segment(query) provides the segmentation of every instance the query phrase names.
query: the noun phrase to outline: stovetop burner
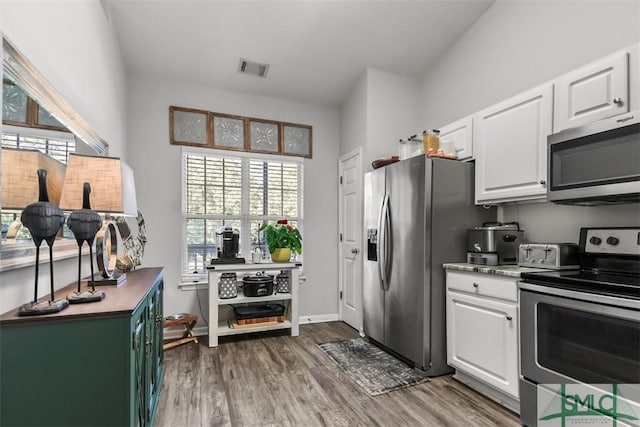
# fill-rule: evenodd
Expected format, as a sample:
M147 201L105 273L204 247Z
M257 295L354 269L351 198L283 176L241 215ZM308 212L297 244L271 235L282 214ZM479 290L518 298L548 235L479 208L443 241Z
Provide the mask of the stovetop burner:
M544 285L577 291L587 292L604 295L626 297L640 300L640 275L615 274L606 272L594 272L590 270L565 270L563 271L555 271L532 273L522 273L521 277L524 282Z
M524 282L584 292L635 299L640 299L640 228L582 228L580 234L580 270L553 271L534 273L524 273L520 276Z

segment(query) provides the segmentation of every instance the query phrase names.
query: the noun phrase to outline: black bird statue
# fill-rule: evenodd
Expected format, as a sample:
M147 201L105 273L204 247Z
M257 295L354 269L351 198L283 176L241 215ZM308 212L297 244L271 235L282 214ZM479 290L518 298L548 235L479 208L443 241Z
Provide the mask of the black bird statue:
M90 196L91 188L89 182L83 183L83 204L82 209L74 211L70 214L67 220L67 224L69 228L73 233L79 247L78 278L77 291L66 296L70 303L81 303L96 302L101 300L105 297L105 293L101 291L96 293L95 289L93 260L93 245L96 234L102 226L103 221L101 216L96 212L91 210L90 201ZM82 249L85 240L88 242L90 254L91 276L92 289L89 291L81 292L81 271Z
M57 312L62 310L68 306L68 302L66 299L54 300L54 288L52 247L55 241L56 235L64 223L64 215L61 209L57 206L49 202L48 194L46 184L46 179L47 171L43 169L37 170L39 186L39 201L29 205L22 211L21 218L21 222L30 232L37 249L36 253L34 299L32 303L26 304L19 309L18 314L22 316L45 314ZM50 299L47 303L38 301L38 285L40 245L44 239L49 246L50 270L50 282L51 290Z

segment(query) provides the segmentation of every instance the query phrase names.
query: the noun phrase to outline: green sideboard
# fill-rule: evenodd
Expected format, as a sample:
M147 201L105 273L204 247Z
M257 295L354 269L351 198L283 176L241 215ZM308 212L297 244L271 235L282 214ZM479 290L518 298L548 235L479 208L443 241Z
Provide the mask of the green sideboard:
M163 317L162 305L163 285L162 268L144 268L127 273L127 280L118 286L100 286L106 293L105 299L96 303L71 305L61 312L49 315L29 317L17 317L17 309L0 316L0 426L153 426L163 373L162 325ZM62 298L77 288L75 283L56 292L56 298Z

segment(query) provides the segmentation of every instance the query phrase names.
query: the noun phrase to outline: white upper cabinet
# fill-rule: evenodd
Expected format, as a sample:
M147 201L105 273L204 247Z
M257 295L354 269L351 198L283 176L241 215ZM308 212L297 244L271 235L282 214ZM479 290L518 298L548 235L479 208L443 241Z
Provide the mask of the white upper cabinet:
M527 91L483 110L474 116L474 155L476 160L475 179L475 192L476 204L483 204L546 198L546 155L547 137L552 131L552 111L553 85L548 83Z
M473 158L473 119L471 115L447 125L440 127L440 141L447 140L453 141L455 148L455 152L459 160L469 160Z
M629 94L629 55L628 51L622 51L580 68L559 78L554 82L555 88L554 113L554 133L565 129L579 126L593 121L628 112L630 103Z

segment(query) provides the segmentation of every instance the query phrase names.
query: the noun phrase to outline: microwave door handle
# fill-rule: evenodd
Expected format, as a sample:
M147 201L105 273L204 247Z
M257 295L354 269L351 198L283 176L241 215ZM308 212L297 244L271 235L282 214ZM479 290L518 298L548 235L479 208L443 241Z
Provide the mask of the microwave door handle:
M383 291L385 290L386 272L386 258L385 260L386 252L385 248L386 246L386 221L387 215L386 215L388 199L388 195L385 194L382 201L379 216L378 231L379 229L379 238L377 248L377 257L378 261L377 264L379 276L380 286Z

